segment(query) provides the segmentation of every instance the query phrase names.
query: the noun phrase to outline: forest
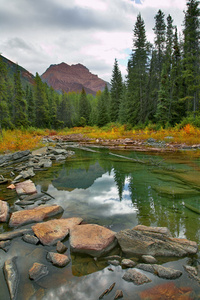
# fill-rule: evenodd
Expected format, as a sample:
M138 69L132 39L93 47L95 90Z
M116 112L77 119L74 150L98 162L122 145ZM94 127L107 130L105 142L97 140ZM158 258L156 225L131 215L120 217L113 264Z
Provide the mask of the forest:
M183 31L179 33L170 14L166 16L160 8L154 18L155 24L153 29L154 35L154 44L149 42L146 35L145 24L141 14L138 14L137 19L133 27L133 37L132 52L128 61L126 77L124 81L116 57L114 61L110 91L106 85L104 91L98 91L95 96L86 93L84 89L78 93L74 92L66 93L58 93L42 81L37 72L33 84L24 86L21 81L20 71L17 65L14 77L8 75L7 65L0 58L0 126L5 129L24 128L39 128L60 129L86 125L102 127L110 123L124 124L129 128L141 129L147 126L153 126L158 129L172 127L177 125L182 126L190 124L200 128L200 47L199 43L200 31L199 17L200 13L199 2L195 0L189 0L186 4L186 8L184 12Z

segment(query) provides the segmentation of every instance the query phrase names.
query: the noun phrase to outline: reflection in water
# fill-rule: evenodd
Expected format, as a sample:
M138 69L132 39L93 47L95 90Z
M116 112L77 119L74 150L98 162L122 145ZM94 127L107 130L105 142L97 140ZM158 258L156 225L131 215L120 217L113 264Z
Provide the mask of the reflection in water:
M132 228L139 224L150 226L167 226L174 237L186 238L195 241L200 245L200 216L187 208L182 204L187 203L194 207L199 207L200 191L200 172L198 162L192 162L173 157L166 157L165 163L159 166L138 163L118 157L110 156L107 151L101 149L99 153L88 153L77 151L76 156L68 160L63 164L56 165L44 173L37 173L33 180L37 186L38 191L44 190L51 194L55 199L51 199L48 203L61 205L64 209L63 217L81 216L85 222L103 225L117 231L127 228ZM7 254L3 252L0 262L2 268L4 262L12 253L19 256L18 263L20 267L20 276L23 280L23 287L19 288L19 299L30 299L34 300L41 299L60 299L82 299L93 300L98 298L112 283L116 281L116 288L104 299L114 299L116 289L122 289L124 293L124 299L140 299L139 292L162 282L165 281L151 274L146 274L152 279L152 283L139 287L129 282L124 281L122 277L125 271L120 266L116 267L112 266L113 272L109 271L106 261L96 261L89 256L70 255L69 240L63 241L68 248L67 255L71 256L71 263L62 269L56 268L46 261L46 251L56 251L54 246L50 247L27 245L25 247L21 239L17 239ZM35 284L31 282L27 276L30 265L34 260L48 265L50 274ZM167 266L183 270L182 265L187 263L187 258L170 262L165 261ZM174 282L179 286L187 286L188 278L185 274ZM137 154L138 158L145 162L151 160L162 160L158 158ZM1 270L0 277L3 283L2 292L5 300L8 294ZM133 151L119 154L135 158ZM195 291L199 291L197 285L191 282ZM4 231L4 227L0 226L0 231Z

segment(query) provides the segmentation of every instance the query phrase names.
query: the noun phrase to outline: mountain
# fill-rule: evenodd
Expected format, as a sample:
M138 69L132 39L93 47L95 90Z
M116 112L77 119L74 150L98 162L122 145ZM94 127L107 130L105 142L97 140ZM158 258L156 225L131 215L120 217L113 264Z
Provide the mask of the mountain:
M21 80L23 87L26 87L27 84L34 84L34 75L32 74L28 71L22 67L6 58L4 56L0 55L0 59L7 65L8 77L13 78L15 73L16 73L17 68L19 69L21 77Z
M106 83L109 89L109 83L108 83L101 79L96 75L92 74L85 66L81 64L69 65L63 62L58 64L51 65L41 76L42 80L50 86L52 86L55 90L60 91L70 92L74 91L76 92L81 91L83 87L87 94L91 94L95 95L97 91L104 90Z

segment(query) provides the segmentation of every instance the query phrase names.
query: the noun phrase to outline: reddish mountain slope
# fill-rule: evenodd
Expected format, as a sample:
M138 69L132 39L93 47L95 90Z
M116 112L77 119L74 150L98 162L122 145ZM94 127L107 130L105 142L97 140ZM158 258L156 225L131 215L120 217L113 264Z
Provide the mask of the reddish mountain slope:
M75 92L80 91L84 88L86 92L95 95L98 90L104 90L106 82L98 77L98 76L93 74L84 66L80 64L72 65L71 66L65 63L62 63L57 65L51 65L41 76L44 82L51 86L56 90L64 91L68 92L75 91Z

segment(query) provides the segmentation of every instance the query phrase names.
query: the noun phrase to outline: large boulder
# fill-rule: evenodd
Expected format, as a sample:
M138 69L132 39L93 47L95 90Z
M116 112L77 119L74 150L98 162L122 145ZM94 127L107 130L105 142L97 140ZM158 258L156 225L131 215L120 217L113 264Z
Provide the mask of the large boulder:
M28 210L17 211L17 212L12 213L9 223L10 228L11 227L14 227L23 225L36 222L40 222L50 217L54 216L63 212L63 208L61 206L57 205L48 206L46 205L41 205L41 206Z
M0 200L0 222L6 222L8 220L9 216L9 206L7 202Z
M117 242L116 238L115 237L115 232L112 231L102 226L97 225L93 224L84 224L86 225L81 225L73 227L70 231L70 245L72 252L84 253L88 254L92 256L98 257L106 253L116 246Z
M49 221L42 223L35 224L32 228L35 234L43 245L51 245L56 244L59 240L63 240L69 233L69 230L74 226L79 224L84 220L81 218L77 218L73 217L75 218L61 219L49 220Z
M136 226L135 228L123 230L117 233L116 236L123 252L130 255L141 255L164 256L168 256L181 257L190 254L196 254L198 250L197 242L190 241L186 239L172 238L170 233L166 229L162 230L159 226L158 231L156 227L148 227L144 226L143 228Z

